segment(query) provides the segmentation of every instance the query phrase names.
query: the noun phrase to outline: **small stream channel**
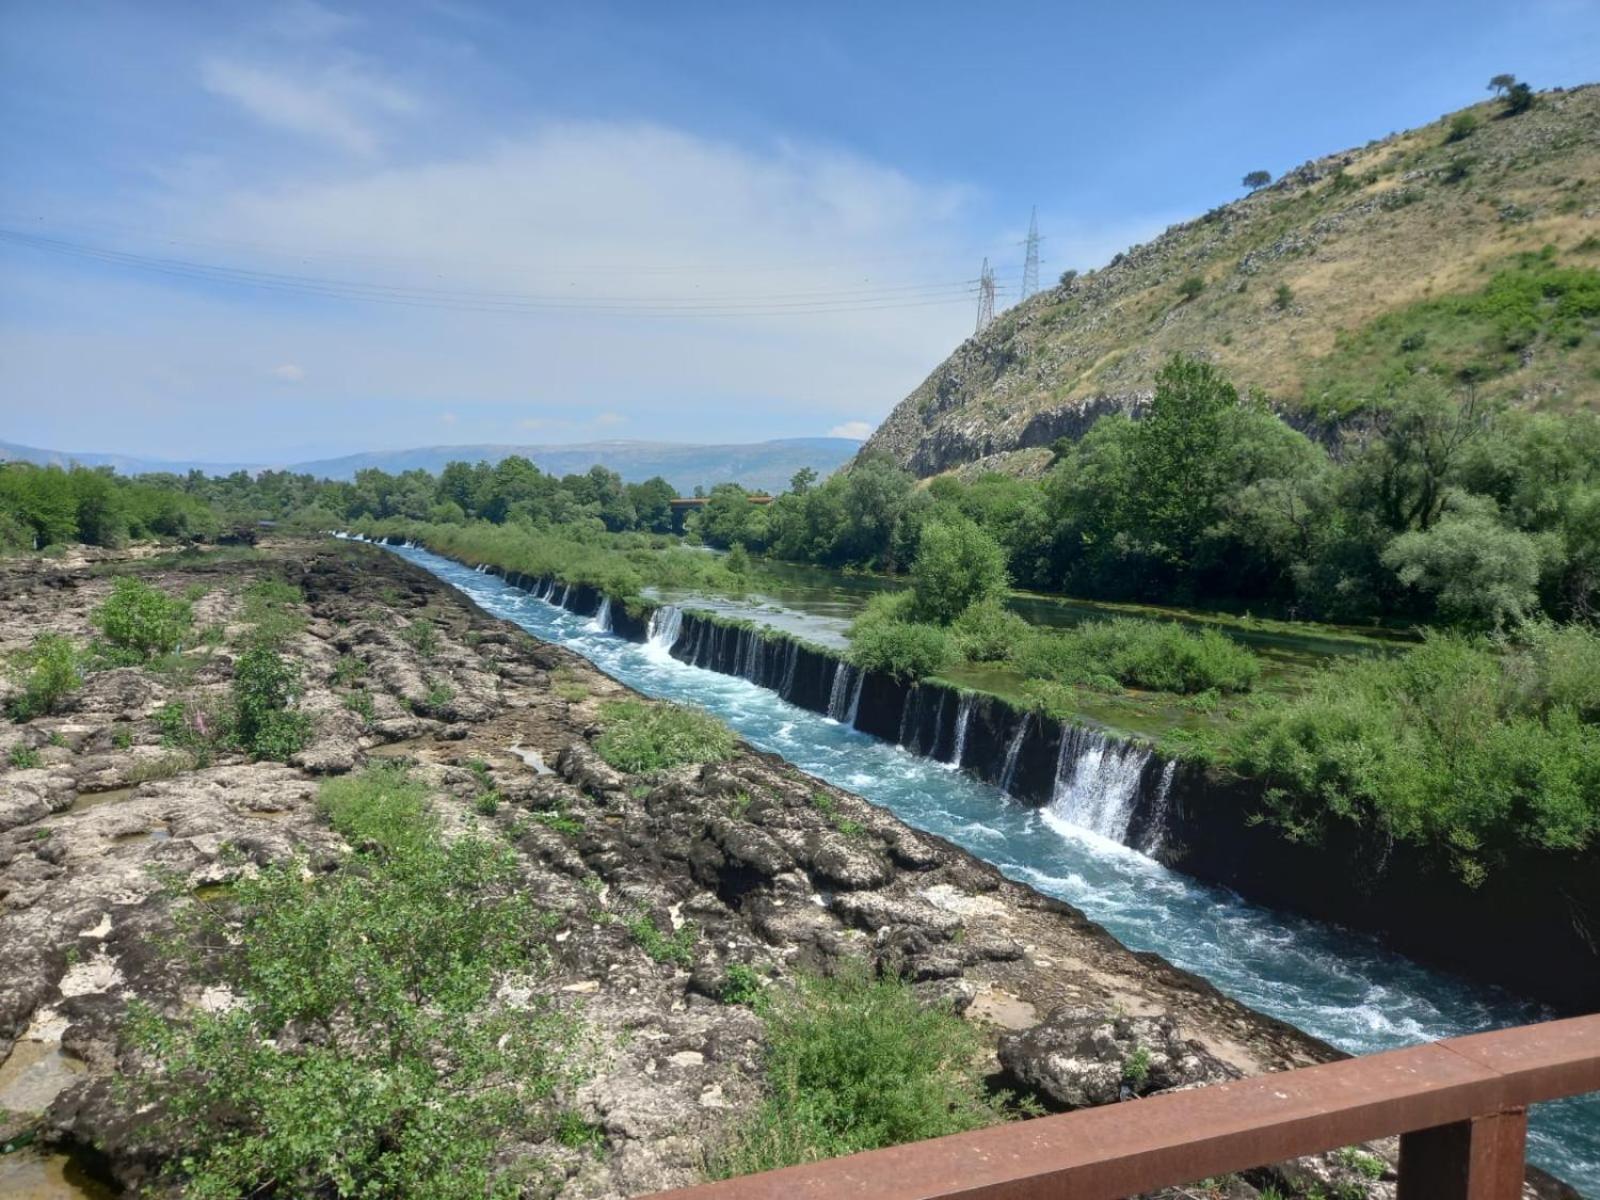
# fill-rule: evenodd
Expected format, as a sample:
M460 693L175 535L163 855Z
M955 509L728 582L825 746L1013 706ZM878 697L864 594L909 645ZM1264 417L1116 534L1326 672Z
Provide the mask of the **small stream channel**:
M688 666L669 653L680 623L664 611L650 642L640 644L615 636L591 616L578 616L499 579L412 546L388 548L454 586L490 613L513 622L538 638L577 651L610 675L648 695L699 705L722 719L753 744L887 808L911 825L948 838L1014 878L1076 906L1130 947L1156 952L1252 1007L1284 1020L1355 1054L1542 1019L1549 1014L1532 1002L1427 969L1359 935L1243 902L1230 892L1196 883L1087 826L1115 822L1119 778L1132 769L1120 751L1078 754L1073 761L1095 765L1071 772L1046 808L1027 807L945 763L920 756L852 729L854 698L845 675L833 719L792 705L745 679ZM1586 1098L1534 1107L1529 1157L1595 1200L1600 1200L1600 1098Z

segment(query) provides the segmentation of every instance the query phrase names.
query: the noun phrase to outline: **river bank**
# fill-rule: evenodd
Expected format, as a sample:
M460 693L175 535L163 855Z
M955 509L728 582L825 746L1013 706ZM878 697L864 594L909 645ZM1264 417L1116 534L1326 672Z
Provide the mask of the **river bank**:
M208 1003L207 980L182 971L161 948L183 906L210 902L241 874L300 857L316 870L336 872L348 851L318 812L319 781L379 760L408 762L449 828L486 832L513 850L524 891L548 906L548 969L525 987L582 1022L593 1036L584 1078L569 1099L600 1145L528 1144L500 1148L542 1162L554 1195L628 1195L696 1179L705 1147L726 1136L760 1096L761 1024L746 1007L718 1002L730 965L757 967L778 987L795 972L859 960L907 975L925 996L964 1011L998 1057L1005 1034L1053 1024L1058 1051L1072 1021L1135 1021L1111 1063L1084 1057L1077 1075L1120 1079L1129 1035L1172 1066L1168 1083L1326 1061L1337 1050L1241 1004L1159 957L1128 950L1079 911L1007 877L994 866L773 755L743 746L730 762L638 776L615 771L593 753L604 701L632 694L574 652L531 640L428 573L369 547L281 543L253 556L162 565L148 575L163 590L197 592L196 617L222 630L214 650L183 668L96 671L65 711L0 731L0 755L22 746L38 761L3 774L0 946L0 1103L10 1109L0 1141L26 1140L94 1163L123 1185L162 1193L159 1171L173 1151L120 1103L111 1079L136 1075L144 1064L122 1036L127 1005L136 999L168 1012ZM227 686L245 583L269 576L296 589L302 626L293 640L315 736L289 763L252 762L224 751L208 765L173 761L158 716L173 698ZM44 629L87 638L89 612L110 590L113 576L68 562L4 576L5 650ZM663 961L628 930L640 921L684 937L688 955ZM1333 1159L1304 1164L1303 1188L1360 1174ZM997 1078L1027 1070L1016 1049L993 1060ZM1091 1095L1058 1078L1047 1104ZM1233 1181L1227 1195L1253 1195L1249 1181Z

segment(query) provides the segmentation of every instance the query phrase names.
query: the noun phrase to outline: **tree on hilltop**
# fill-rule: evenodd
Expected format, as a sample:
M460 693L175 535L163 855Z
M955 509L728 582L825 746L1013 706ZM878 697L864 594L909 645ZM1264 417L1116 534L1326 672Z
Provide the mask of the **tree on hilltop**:
M1504 96L1504 114L1508 116L1516 115L1526 111L1532 107L1535 98L1533 90L1528 84L1521 82L1516 82L1509 87Z
M1254 191L1266 186L1272 182L1272 176L1270 172L1263 170L1254 170L1245 175L1242 180L1242 186Z
M1488 90L1495 92L1497 96L1504 95L1517 85L1516 77L1508 73L1501 73L1492 77L1488 85Z

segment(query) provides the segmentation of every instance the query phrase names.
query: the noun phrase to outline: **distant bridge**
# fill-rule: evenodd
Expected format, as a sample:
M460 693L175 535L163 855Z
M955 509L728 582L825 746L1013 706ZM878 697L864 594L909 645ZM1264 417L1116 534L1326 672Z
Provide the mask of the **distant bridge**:
M710 497L676 497L669 501L671 508L680 512L704 507L709 501ZM772 495L751 493L747 495L747 499L753 504L764 505L770 504L773 500Z

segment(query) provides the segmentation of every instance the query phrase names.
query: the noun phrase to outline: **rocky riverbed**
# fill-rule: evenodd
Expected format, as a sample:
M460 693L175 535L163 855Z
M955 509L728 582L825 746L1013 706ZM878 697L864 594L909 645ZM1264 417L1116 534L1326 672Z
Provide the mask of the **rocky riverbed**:
M1337 1051L1237 1003L1153 955L1131 952L1075 910L1004 878L992 866L770 756L743 747L731 761L635 776L613 769L594 751L601 702L631 694L578 657L487 616L428 574L370 546L282 540L251 552L57 560L0 567L0 653L13 653L47 630L90 641L90 614L125 570L193 601L201 643L168 663L95 671L58 714L0 727L0 1144L26 1147L0 1157L0 1192L85 1195L84 1170L118 1186L162 1195L173 1185L158 1175L168 1152L113 1084L139 1065L122 1032L131 1001L169 1012L217 1003L214 983L165 951L176 907L200 902L244 873L299 856L312 870L332 870L351 851L317 812L319 781L383 759L402 759L430 789L447 830L492 831L513 848L525 888L550 915L548 968L531 985L591 1032L587 1074L572 1099L602 1145L506 1147L545 1160L537 1189L572 1197L629 1196L697 1181L711 1151L761 1100L764 1024L749 1007L720 1002L730 965L753 966L777 988L795 974L859 960L910 979L930 1003L949 1004L984 1031L993 1079L1057 1110L1337 1058ZM284 764L223 752L202 765L164 736L160 713L172 701L227 693L253 581L279 579L298 593L297 628L286 644L302 667L313 738ZM1182 1195L1393 1195L1392 1144L1334 1156L1189 1188ZM659 930L697 930L686 964L658 961L627 928L644 916ZM491 812L480 802L486 786L500 798ZM1570 1194L1543 1182L1529 1194Z

